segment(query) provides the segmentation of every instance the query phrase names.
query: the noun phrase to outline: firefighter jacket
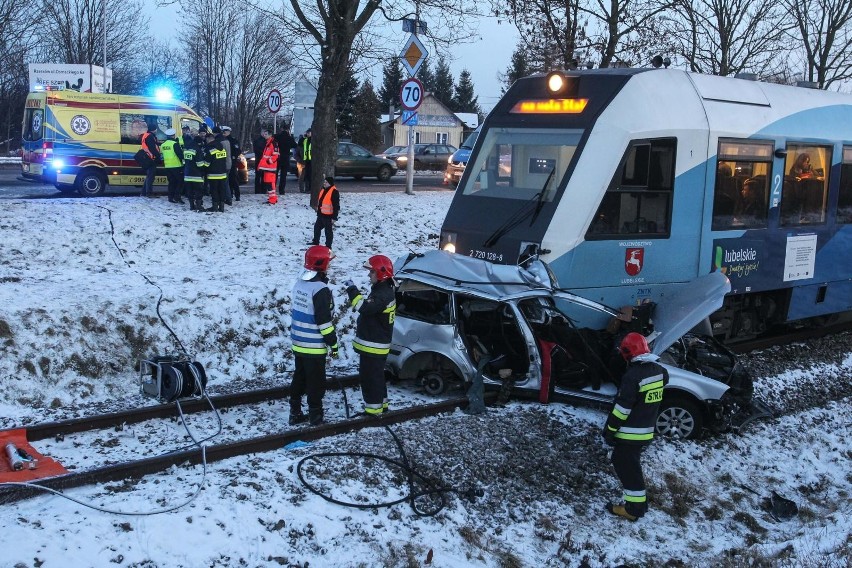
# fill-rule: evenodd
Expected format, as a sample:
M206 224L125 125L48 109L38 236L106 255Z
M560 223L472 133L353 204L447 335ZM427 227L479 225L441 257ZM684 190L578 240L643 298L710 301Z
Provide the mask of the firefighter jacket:
M168 139L162 143L160 147L162 154L165 168L181 168L183 165L183 152L180 144L175 139Z
M142 134L141 141L141 148L147 153L150 158L156 162L161 158L160 147L156 135L152 132L149 131Z
M320 215L333 217L331 218L337 221L340 207L339 200L339 193L335 186L331 185L330 187L321 189L318 197L317 206L317 213Z
M222 146L219 140L215 140L206 146L207 177L208 180L214 180L227 179L228 173L226 160L227 156L227 152Z
M347 292L354 310L359 313L356 330L356 337L353 343L353 348L361 354L377 357L386 357L390 350L396 305L393 280L389 279L373 285L370 294L365 300L356 286L348 286Z
M207 167L207 163L205 159L205 153L203 148L199 147L192 138L187 138L183 150L184 172L184 178L185 182L195 182L200 183L204 181L203 177L204 173L203 169Z
M334 303L331 292L327 285L327 279L324 274L319 273L308 281L298 279L292 291L292 317L291 330L292 350L296 355L311 357L324 357L329 347L335 353L338 348L337 338L331 315Z
M651 354L645 354L633 358L622 378L621 384L612 410L605 425L605 430L612 434L616 443L636 445L648 445L653 438L659 407L663 397L663 389L668 384L669 378L667 370L655 362L659 358Z
M278 146L273 137L267 139L264 147L262 156L257 166L258 170L276 172L278 168L279 151Z

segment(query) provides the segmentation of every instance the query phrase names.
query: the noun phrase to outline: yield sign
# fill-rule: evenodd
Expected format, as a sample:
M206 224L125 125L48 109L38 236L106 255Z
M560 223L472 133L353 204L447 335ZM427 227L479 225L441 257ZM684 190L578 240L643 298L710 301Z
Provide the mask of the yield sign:
M427 56L428 52L425 47L415 34L411 34L402 49L399 56L403 65L408 72L410 76L414 76Z

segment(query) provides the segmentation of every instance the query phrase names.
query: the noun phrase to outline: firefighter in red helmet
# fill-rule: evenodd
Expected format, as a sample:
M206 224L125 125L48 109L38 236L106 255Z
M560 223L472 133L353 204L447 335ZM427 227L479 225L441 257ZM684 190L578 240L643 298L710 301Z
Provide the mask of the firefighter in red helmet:
M608 512L631 521L636 521L647 512L647 500L645 484L640 459L642 451L650 444L653 438L657 416L665 387L669 380L668 371L657 362L658 356L651 354L645 336L632 331L624 337L619 347L619 352L628 364L612 409L602 432L605 442L612 447L611 461L623 488L623 502L616 504L609 502L605 506Z
M369 415L377 416L388 410L387 388L384 373L385 362L390 349L396 307L393 274L393 264L387 256L376 255L369 258L363 266L369 270L371 289L366 300L351 280L345 282L346 290L353 308L358 314L356 333L353 347L359 354L359 376L365 405L364 412Z
M326 356L337 357L339 348L332 316L334 304L326 273L333 257L330 249L323 246L311 246L305 253L304 271L297 280L292 292L292 309L291 338L295 361L295 369L290 390L290 426L310 420L311 425L321 424L324 420L322 401L325 393L326 371ZM302 411L302 397L307 393L308 413L307 417Z

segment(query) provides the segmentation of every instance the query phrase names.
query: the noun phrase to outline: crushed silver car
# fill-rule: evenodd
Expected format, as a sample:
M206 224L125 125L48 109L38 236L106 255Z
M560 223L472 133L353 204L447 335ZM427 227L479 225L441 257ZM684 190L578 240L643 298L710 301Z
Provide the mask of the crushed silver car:
M720 306L731 285L725 275L718 272L703 276L665 297L666 302L616 310L560 289L547 264L533 258L522 267L502 265L437 250L400 259L394 266L398 283L396 316L388 372L400 379L418 379L428 393L438 395L453 386L467 387L480 374L486 386L510 388L514 394L527 394L543 402L576 400L610 405L626 365L615 348L623 335L633 330L644 334L670 375L656 427L660 434L684 438L696 438L705 427L715 431L729 430L736 414L740 424L757 416L752 406L753 385L749 375L736 360L736 356L717 341L692 331Z

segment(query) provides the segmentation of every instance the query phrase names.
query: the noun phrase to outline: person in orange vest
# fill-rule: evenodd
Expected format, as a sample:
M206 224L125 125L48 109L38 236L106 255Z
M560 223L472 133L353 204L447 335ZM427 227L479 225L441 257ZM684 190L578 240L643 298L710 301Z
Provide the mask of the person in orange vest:
M276 176L278 167L279 153L278 146L274 138L266 128L261 133L265 140L265 144L261 158L257 167L258 174L262 176L262 188L266 189L268 199L267 203L273 205L277 203L278 199L276 188Z
M153 194L153 187L157 164L162 159L159 142L156 135L157 128L157 124L149 124L147 131L141 136L141 148L147 155L150 160L145 168L145 177L141 197L159 197Z
M324 230L325 234L325 246L331 249L333 240L333 222L337 220L340 208L339 201L339 193L335 186L334 177L328 176L323 180L323 185L318 198L316 210L317 212L317 218L314 225L314 233L313 240L310 244L318 246L321 232Z

